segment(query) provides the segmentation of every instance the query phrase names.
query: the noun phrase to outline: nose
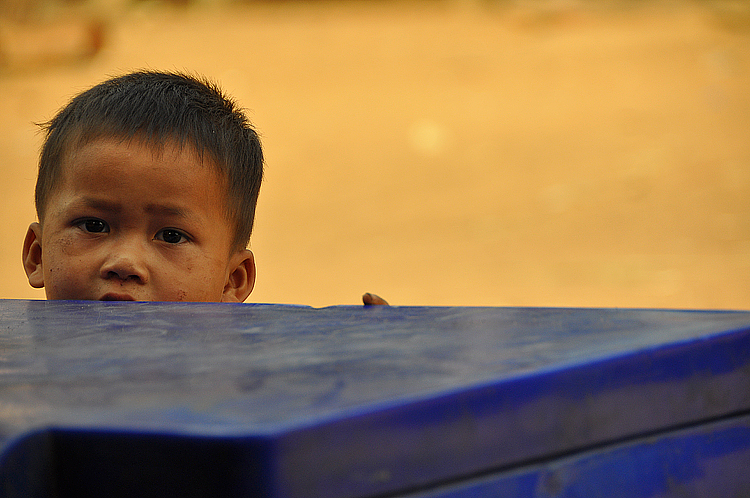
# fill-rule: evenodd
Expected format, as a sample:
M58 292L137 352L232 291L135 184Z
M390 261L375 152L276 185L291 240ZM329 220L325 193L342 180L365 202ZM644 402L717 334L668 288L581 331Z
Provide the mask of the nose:
M100 276L104 279L116 279L122 281L133 281L137 283L144 284L148 282L148 272L143 249L137 243L129 242L124 242L111 247L100 269Z

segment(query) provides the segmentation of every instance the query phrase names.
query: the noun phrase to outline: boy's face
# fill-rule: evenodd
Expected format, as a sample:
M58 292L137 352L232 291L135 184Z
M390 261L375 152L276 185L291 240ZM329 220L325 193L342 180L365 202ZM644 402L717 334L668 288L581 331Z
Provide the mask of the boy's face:
M160 155L150 146L137 140L97 139L70 153L64 161L60 180L49 197L41 221L30 226L24 245L24 262L30 285L45 288L48 299L166 301L243 301L252 291L255 275L253 255L249 250L233 251L231 245L235 229L225 214L226 188L214 165L200 160L193 148L186 146L181 150L168 143Z

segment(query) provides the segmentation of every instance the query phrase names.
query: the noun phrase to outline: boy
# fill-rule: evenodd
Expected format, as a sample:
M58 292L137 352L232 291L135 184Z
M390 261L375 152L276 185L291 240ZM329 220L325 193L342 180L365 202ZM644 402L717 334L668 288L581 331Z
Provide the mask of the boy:
M214 84L183 74L141 71L108 80L78 95L45 126L46 137L41 153L35 199L39 222L30 224L23 246L23 263L31 286L45 289L48 299L168 301L206 301L243 302L251 293L255 280L254 254L246 248L252 229L256 204L263 173L263 154L258 136L242 112ZM366 304L381 304L381 299L367 293L363 298Z

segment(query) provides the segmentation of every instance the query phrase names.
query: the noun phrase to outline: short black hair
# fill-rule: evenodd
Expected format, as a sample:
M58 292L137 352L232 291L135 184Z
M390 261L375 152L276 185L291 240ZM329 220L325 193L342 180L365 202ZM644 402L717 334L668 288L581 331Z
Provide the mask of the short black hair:
M172 141L180 147L192 146L202 158L207 154L220 169L219 173L226 178L228 218L235 223L235 235L231 245L236 251L247 246L253 226L256 205L263 175L263 154L259 137L242 110L211 81L183 73L148 71L138 71L107 80L77 95L51 120L41 125L45 132L45 139L41 150L35 196L37 214L41 223L48 198L61 175L62 164L69 153L95 139L113 137L125 140L139 139L158 149L163 148L165 143Z

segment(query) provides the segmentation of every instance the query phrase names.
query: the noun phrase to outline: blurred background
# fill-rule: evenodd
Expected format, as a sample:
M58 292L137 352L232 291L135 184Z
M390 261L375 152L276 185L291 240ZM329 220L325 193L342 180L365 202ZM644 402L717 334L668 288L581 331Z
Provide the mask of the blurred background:
M1 0L0 21L0 298L44 298L43 291L29 288L19 257L26 228L35 218L32 196L41 137L34 123L47 120L74 95L108 77L139 68L195 71L215 80L243 106L262 135L268 164L251 245L259 265L256 289L248 301L325 305L358 303L362 292L375 292L397 305L486 305L750 309L750 1L443 0L176 0L169 2L126 0Z

